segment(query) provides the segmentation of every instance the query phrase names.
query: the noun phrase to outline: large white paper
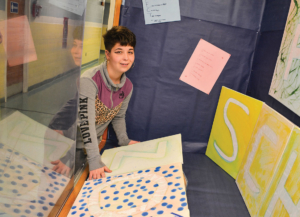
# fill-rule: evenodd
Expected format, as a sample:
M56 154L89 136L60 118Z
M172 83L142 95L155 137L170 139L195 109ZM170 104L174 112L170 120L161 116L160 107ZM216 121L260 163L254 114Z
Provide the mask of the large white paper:
M6 145L12 149L12 150L17 151L23 154L32 160L41 164L52 168L54 166L49 162L59 159L64 156L67 152L73 145L74 141L68 138L63 136L58 133L35 121L20 112L17 111L12 114L6 118L0 121L0 142Z
M143 0L143 5L145 22L146 26L148 24L162 23L167 22L180 21L181 19L180 15L179 0Z
M299 42L300 34L300 17L296 16L298 12L298 5L294 5L296 1L291 1L290 9L288 15L279 53L276 64L269 93L269 95L273 97L288 108L299 116L300 116L300 90L299 86L300 78L300 46Z
M127 216L136 217L154 217L158 216L169 217L190 217L184 184L182 165L178 162L177 164L173 164L150 168L144 170L140 170L133 173L120 175L112 177L110 176L105 178L86 181L77 197L75 202L69 212L68 217L96 216L99 217L123 217Z
M85 8L86 6L86 0L49 0L49 3L54 5L58 7L76 14L82 16Z
M112 149L105 150L102 156L102 161L113 171L107 175L116 175L131 172L138 170L145 169L157 166L165 165L175 163L183 163L182 151L181 134L176 135L162 138L144 142Z

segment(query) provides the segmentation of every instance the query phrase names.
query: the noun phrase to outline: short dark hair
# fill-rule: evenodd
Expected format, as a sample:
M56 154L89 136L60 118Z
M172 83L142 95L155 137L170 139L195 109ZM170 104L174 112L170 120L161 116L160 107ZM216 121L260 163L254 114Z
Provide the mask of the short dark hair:
M135 48L136 42L136 38L134 33L127 28L123 26L114 26L114 27L106 32L103 36L105 48L107 50L110 52L113 47L118 43L120 43L121 46L125 46L129 45Z

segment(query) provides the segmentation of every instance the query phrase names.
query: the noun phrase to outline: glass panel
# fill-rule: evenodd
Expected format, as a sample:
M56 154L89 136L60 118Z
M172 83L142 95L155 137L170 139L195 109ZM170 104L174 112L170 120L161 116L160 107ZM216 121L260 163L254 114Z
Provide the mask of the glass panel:
M86 0L51 0L47 1L25 0L7 0L0 2L0 128L0 214L4 216L47 216L56 214L74 184L74 175L77 169L81 167L86 158L82 149L76 150L76 144L78 93L77 93L82 60L90 63L91 59L85 59L91 56L88 51L82 59L84 26L92 25L93 21L86 25L84 19L86 6ZM100 2L91 0L94 4L94 10L105 7ZM75 162L75 155L80 160Z
M111 0L106 0L105 2L105 6L103 18L103 28L102 35L107 32L108 26L109 13L110 11ZM101 45L100 49L100 53L99 62L102 63L105 59L105 49L104 42L103 39Z
M82 64L81 73L93 67L98 65L102 62L100 58L100 51L104 46L102 38L102 33L106 31L107 25L102 21L105 21L104 16L104 11L106 11L106 4L104 1L94 0L87 1L86 12L84 32L84 39L82 57Z

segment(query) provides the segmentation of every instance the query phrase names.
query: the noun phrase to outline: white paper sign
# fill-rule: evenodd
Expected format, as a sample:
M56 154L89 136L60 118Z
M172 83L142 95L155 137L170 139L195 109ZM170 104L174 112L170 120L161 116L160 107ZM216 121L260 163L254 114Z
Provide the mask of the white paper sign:
M86 0L49 0L49 3L54 5L58 7L76 14L82 16L85 8L86 6Z
M151 24L167 22L180 21L181 19L180 15L179 0L143 0L143 6L144 12L145 24Z

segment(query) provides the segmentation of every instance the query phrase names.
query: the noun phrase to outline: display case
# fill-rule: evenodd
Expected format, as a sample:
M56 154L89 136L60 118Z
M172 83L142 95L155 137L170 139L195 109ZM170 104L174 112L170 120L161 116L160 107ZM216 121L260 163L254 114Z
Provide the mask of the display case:
M58 215L75 184L86 167L86 156L83 149L76 149L78 92L81 68L87 68L99 63L105 2L97 0L79 0L75 1L65 0L2 0L0 4L0 142L0 214L7 216L54 216Z

